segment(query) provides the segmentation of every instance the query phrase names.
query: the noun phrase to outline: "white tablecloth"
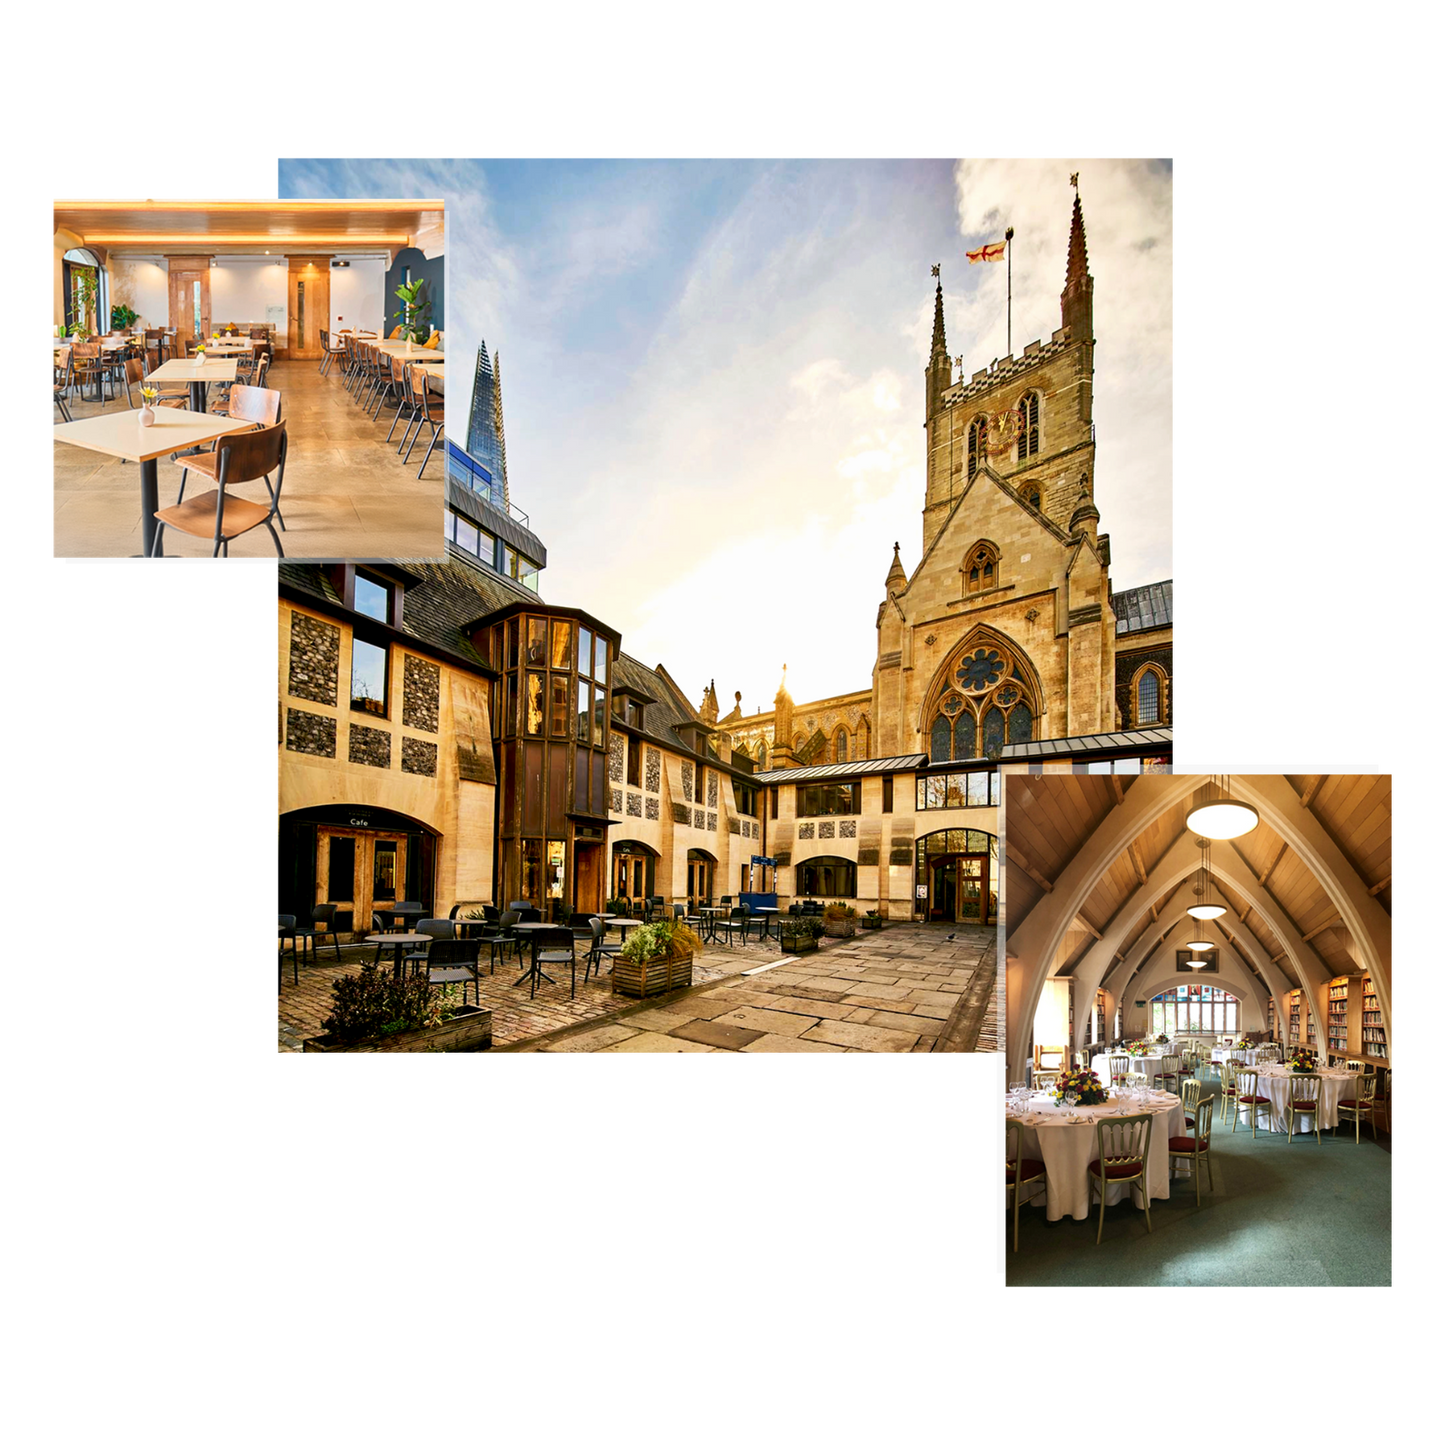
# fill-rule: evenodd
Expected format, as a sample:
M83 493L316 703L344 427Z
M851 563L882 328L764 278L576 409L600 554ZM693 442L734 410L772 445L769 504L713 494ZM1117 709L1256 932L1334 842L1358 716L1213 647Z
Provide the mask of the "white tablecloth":
M1273 1132L1284 1132L1290 1084L1293 1073L1287 1066L1266 1064L1258 1067L1259 1092L1271 1099L1269 1127ZM1319 1124L1322 1129L1334 1128L1338 1121L1338 1103L1341 1098L1354 1096L1353 1085L1357 1075L1348 1071L1322 1071L1319 1098ZM1314 1132L1313 1123L1306 1117L1295 1114L1295 1132Z
M1132 1056L1125 1054L1110 1053L1096 1055L1090 1065L1104 1084L1108 1085L1110 1081L1109 1058L1125 1058L1130 1066L1130 1071L1144 1074L1150 1086L1156 1085L1162 1065L1162 1057L1158 1055Z
M1257 1061L1257 1050L1253 1048L1241 1049L1227 1049L1217 1048L1212 1051L1212 1060L1216 1062L1222 1062L1229 1059L1234 1055L1242 1052L1245 1065L1253 1066Z
M1132 1102L1116 1098L1105 1105L1079 1107L1077 1112L1087 1123L1068 1124L1047 1094L1034 1095L1030 1113L1022 1121L1022 1157L1043 1159L1047 1172L1047 1191L1044 1196L1033 1190L1033 1203L1046 1205L1048 1220L1055 1221L1067 1214L1081 1220L1089 1217L1090 1191L1088 1165L1097 1155L1096 1116L1105 1115L1149 1111L1155 1113L1145 1174L1150 1199L1169 1199L1168 1138L1186 1134L1182 1102L1174 1095L1155 1095L1141 1108ZM1113 1206L1129 1194L1138 1206L1137 1194L1127 1182L1108 1185L1107 1203Z

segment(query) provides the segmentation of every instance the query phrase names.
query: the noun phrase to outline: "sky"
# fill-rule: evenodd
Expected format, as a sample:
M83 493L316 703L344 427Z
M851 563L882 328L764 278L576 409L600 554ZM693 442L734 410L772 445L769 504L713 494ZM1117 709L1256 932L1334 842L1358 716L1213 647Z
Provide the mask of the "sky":
M895 540L910 574L920 559L924 476L924 373L932 333L933 263L941 266L949 347L969 374L1006 354L1004 265L967 265L964 252L1013 228L1013 354L1058 328L1072 198L1069 175L1079 171L1095 305L1096 503L1111 541L1115 591L1172 576L1172 165L1167 161L658 161L282 160L281 198L443 197L447 204L447 349L472 358L480 340L500 359L511 497L549 551L541 589L547 602L580 606L621 629L624 650L650 665L662 662L696 705L712 679L724 713L740 690L745 714L771 707L784 664L797 702L870 687L877 617ZM455 397L451 414L465 418L467 397Z

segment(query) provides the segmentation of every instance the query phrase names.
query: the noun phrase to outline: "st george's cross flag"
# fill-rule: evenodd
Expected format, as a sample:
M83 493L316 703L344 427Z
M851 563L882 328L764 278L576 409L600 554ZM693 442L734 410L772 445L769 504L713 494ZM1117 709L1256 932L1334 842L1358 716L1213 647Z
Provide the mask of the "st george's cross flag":
M978 249L966 252L967 259L970 264L981 262L995 262L1004 258L1006 247L1005 243L986 244Z

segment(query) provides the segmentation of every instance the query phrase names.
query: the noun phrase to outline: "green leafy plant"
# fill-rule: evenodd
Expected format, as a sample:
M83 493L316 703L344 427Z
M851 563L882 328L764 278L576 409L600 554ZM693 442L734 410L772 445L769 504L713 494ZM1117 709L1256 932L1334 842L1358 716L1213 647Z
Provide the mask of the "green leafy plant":
M792 916L781 924L781 933L785 944L789 937L801 937L811 939L816 939L821 936L824 930L823 920L817 916Z
M359 972L334 980L332 1011L323 1022L324 1032L342 1043L387 1036L404 1030L434 1027L450 1018L455 1011L450 988L433 989L424 974L411 975L395 980L389 971L375 967L365 967Z
M647 962L666 957L680 958L701 952L701 941L693 930L684 923L669 919L643 925L632 931L621 951L621 957L631 963Z
M403 306L392 314L401 323L404 334L414 341L425 341L430 333L429 317L431 310L431 302L425 299L426 281L420 278L414 281L397 286L394 295L403 302Z
M138 318L138 313L126 304L114 304L111 309L111 329L123 331L129 329Z
M850 906L835 903L826 905L823 912L824 919L833 923L856 918L856 910Z
M93 271L87 269L73 271L75 318L71 326L71 334L83 339L89 336L88 318L93 314L98 294L98 282Z

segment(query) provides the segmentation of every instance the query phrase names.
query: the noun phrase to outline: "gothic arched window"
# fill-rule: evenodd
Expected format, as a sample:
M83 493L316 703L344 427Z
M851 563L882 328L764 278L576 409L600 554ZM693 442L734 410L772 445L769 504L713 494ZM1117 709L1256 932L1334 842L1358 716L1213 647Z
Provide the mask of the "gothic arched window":
M840 763L848 761L848 734L845 728L840 727L834 737L834 761Z
M933 700L924 716L928 719L929 757L931 762L962 761L997 757L1006 743L1027 742L1035 736L1038 705L1027 664L991 632L981 628L951 655L938 674Z
M1039 453L1039 397L1037 392L1031 392L1021 398L1018 409L1019 419L1018 460L1023 461Z
M967 460L967 478L971 480L982 464L985 454L987 423L985 418L976 418L970 423L968 431Z
M1167 717L1166 700L1166 680L1161 670L1153 664L1146 664L1135 673L1132 682L1133 699L1132 726L1139 727L1152 725L1163 721Z
M969 553L963 569L965 576L965 593L971 593L989 590L998 583L998 550L989 543L980 542Z
M1020 496L1025 503L1036 511L1041 510L1041 488L1037 483L1029 482L1021 486L1019 490Z

